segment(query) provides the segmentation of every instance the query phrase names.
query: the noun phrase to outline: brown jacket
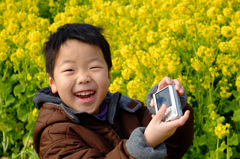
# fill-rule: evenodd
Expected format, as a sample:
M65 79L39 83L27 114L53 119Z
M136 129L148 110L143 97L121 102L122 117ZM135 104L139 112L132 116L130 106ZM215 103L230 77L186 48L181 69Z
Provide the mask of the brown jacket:
M166 155L166 151L165 144L168 149L168 157L171 158L171 156L179 158L185 154L192 142L193 130L193 119L190 118L188 122L182 127L164 144L161 144L154 149L151 148L145 143L143 135L144 129L148 124L151 119L151 113L139 102L123 96L119 93L114 94L107 100L109 108L107 117L107 121L103 121L94 116L84 112L79 113L75 112L64 104L61 101L57 96L51 94L50 88L46 88L36 94L35 101L40 110L34 131L33 140L34 138L34 147L40 158L109 158L113 159L142 158L164 158ZM188 105L186 109L191 109ZM184 129L185 125L189 128Z

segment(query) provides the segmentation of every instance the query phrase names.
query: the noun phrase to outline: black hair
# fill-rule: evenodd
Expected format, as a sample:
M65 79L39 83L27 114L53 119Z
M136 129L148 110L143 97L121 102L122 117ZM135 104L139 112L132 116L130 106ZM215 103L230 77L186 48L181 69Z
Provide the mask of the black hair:
M111 69L112 65L110 49L110 47L107 41L102 34L103 30L102 28L94 26L89 24L79 23L73 23L69 24L66 24L62 26L57 29L57 32L53 33L48 39L48 40L44 45L42 51L44 54L45 58L46 70L53 79L53 74L54 66L56 57L58 53L60 46L68 40L70 39L74 39L90 44L100 47L102 51L109 70Z

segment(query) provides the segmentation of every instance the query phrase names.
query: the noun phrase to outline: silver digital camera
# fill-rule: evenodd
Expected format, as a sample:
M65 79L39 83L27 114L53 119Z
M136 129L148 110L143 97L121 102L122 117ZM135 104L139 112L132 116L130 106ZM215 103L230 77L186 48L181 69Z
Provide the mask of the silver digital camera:
M182 116L182 109L180 101L180 97L178 95L176 91L175 86L176 85L172 84L165 87L159 91L153 94L153 98L155 107L156 114L160 108L163 104L166 104L167 108L167 109L164 115L162 120L166 122L169 121L173 120L181 116Z

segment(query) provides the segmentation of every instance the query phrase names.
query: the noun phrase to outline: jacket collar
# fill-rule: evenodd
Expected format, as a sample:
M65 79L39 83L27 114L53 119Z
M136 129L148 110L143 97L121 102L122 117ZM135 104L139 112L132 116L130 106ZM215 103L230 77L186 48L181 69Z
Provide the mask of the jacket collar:
M136 100L134 100L126 96L122 95L120 94L122 93L117 92L113 94L109 92L108 92L104 100L108 105L108 112L107 116L108 122L112 125L114 121L117 113L119 109L122 109L128 112L130 112L132 113L136 111L141 107L142 103ZM38 109L40 109L41 108L43 103L49 103L62 107L62 108L68 116L72 118L76 123L80 123L78 116L79 115L83 113L87 113L83 111L82 112L78 112L71 108L66 105L57 94L53 94L50 87L46 87L38 91L34 98L35 103Z

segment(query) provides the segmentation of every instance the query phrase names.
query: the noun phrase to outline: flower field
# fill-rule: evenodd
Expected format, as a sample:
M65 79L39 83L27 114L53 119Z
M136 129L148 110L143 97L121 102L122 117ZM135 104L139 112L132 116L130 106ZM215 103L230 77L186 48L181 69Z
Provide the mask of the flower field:
M38 158L33 147L32 134L38 111L35 107L33 98L37 90L48 85L45 69L44 59L41 53L41 48L49 35L54 32L60 26L66 23L82 22L104 27L104 34L110 44L112 54L113 66L111 71L112 79L110 87L111 92L118 91L125 95L144 102L149 89L165 76L179 79L187 92L188 102L194 109L195 123L194 127L195 131L193 143L184 158L208 159L239 158L240 154L240 23L240 0L127 0L48 0L44 1L38 0L2 0L0 4L0 128L0 158Z

